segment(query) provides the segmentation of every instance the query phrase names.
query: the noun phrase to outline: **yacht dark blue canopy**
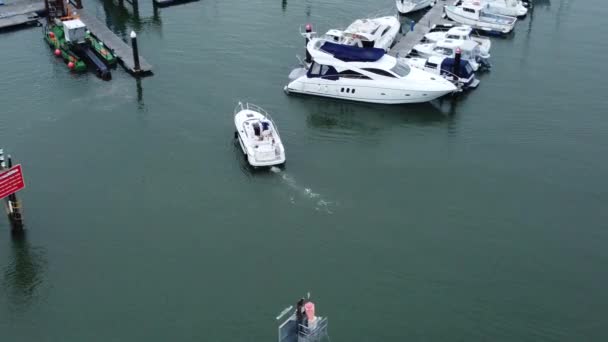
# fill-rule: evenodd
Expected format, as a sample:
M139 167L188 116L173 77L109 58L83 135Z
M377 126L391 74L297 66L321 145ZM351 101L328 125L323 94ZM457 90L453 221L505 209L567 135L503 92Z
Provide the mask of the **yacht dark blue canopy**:
M385 52L383 49L375 48L359 48L361 47L343 45L329 42L325 42L321 47L321 50L333 55L337 59L347 62L373 62L378 60L384 56Z

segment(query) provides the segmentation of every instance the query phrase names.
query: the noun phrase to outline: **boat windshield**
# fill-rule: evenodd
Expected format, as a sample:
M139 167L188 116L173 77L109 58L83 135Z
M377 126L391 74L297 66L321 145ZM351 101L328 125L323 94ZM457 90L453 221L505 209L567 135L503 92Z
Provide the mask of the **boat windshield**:
M440 55L450 56L453 54L453 50L449 48L441 47L435 47L434 50L437 53L442 54Z
M398 60L394 67L390 69L390 70L396 74L401 77L403 77L407 76L410 72L410 67L406 64Z
M455 35L451 34L447 34L446 37L446 39L463 40L467 39L466 38L466 36Z

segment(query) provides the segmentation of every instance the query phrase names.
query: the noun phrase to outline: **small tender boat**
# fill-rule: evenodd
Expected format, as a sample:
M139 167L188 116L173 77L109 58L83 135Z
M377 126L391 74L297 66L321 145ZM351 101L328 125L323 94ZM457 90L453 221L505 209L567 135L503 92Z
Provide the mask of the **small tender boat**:
M445 6L445 14L452 20L465 25L469 25L477 29L496 34L509 34L513 29L517 18L508 16L500 15L489 12L487 8L478 1L468 1L456 6Z
M270 115L264 109L252 104L239 102L234 111L234 120L236 128L235 135L235 139L238 139L241 148L246 157L249 164L254 167L277 166L285 163L285 150L279 135L275 124Z
M489 59L490 55L482 53L479 44L470 40L457 40L446 39L433 43L424 43L415 45L413 49L418 55L422 57L441 56L454 58L457 50L460 48L462 59L470 62L474 71L476 71L483 67L490 67Z
M485 5L487 10L491 13L516 17L521 17L526 15L528 10L520 0L482 0L482 4Z
M400 14L405 14L423 9L434 5L435 0L396 0L396 6Z
M358 19L351 24L343 31L335 29L327 31L324 38L335 43L352 46L380 48L388 51L392 45L400 31L401 24L395 15L377 18L367 19Z
M433 74L439 75L457 86L461 90L466 90L472 88L476 88L480 82L476 77L471 63L465 60L455 58L439 56L432 56L427 59L418 57L401 58L403 61L412 67L420 69Z
M276 321L280 322L278 329L278 341L283 342L329 342L328 327L328 318L324 317L316 316L315 305L310 299L310 293L306 299L302 298L296 303L296 308L290 306L285 309L276 317ZM285 318L289 313L290 315Z
M491 42L490 38L478 36L474 34L472 28L469 26L464 25L449 28L446 32L445 30L432 31L428 33L424 36L427 42L431 43L441 41L447 39L458 41L473 41L479 44L479 47L482 54L489 55L491 47Z

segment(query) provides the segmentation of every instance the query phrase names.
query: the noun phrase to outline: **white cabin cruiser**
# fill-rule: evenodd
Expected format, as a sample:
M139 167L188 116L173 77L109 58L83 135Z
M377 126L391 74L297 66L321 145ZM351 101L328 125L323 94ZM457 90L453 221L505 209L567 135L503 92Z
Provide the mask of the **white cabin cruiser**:
M383 49L388 52L400 31L401 24L395 15L371 19L359 19L355 21L343 31L335 29L330 30L325 34L325 38L335 43L346 45L362 47L371 47Z
M420 69L440 76L453 83L461 90L466 90L472 88L476 88L480 82L475 76L475 73L470 63L470 62L456 58L445 57L441 56L432 56L427 59L418 57L400 58L405 62L412 67Z
M489 68L490 64L488 60L490 56L489 54L483 54L478 44L473 41L468 41L445 39L434 43L424 43L415 45L413 49L418 55L422 57L441 56L454 58L458 49L460 48L462 59L470 62L475 72L481 68Z
M491 42L490 38L478 36L473 33L473 29L469 26L463 25L450 28L446 31L432 31L428 33L424 36L426 40L431 43L441 41L447 39L458 41L473 41L479 44L479 48L481 53L485 55L489 55L491 47Z
M284 88L287 93L298 93L371 103L394 104L416 103L427 102L458 90L453 84L440 77L418 69L412 69L408 65L385 53L383 49L369 48L360 48L336 44L320 38L315 38L308 43L307 49L312 58L312 64L307 68L299 68L292 71L290 75L291 82Z
M513 29L517 18L513 17L495 14L488 11L486 7L482 5L479 1L471 2L466 1L458 6L445 6L445 14L452 20L465 25L469 25L477 29L485 31L489 33L502 34L509 34Z
M234 111L234 120L236 128L235 137L238 141L244 154L246 155L248 163L254 167L260 167L281 165L285 163L285 150L277 130L275 123L267 112L258 106L248 103L243 104L239 102Z
M486 8L490 13L509 16L518 17L522 17L527 14L528 10L523 4L520 0L482 0L481 2Z
M433 6L436 0L396 0L396 6L399 13L405 14L423 9L427 7Z

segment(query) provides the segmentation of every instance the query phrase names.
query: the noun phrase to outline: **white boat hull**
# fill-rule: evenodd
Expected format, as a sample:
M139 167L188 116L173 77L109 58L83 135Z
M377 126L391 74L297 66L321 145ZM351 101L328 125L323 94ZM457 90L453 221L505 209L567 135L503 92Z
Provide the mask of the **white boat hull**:
M285 88L286 93L295 93L326 97L345 100L371 103L382 104L404 104L428 102L455 91L455 87L450 83L446 81L449 85L434 90L432 89L418 90L405 87L382 87L366 84L362 81L355 79L343 82L320 79L311 79L304 76L289 83Z
M433 6L435 0L410 1L412 0L396 0L396 6L399 13L404 14L414 12L423 9L427 7Z

